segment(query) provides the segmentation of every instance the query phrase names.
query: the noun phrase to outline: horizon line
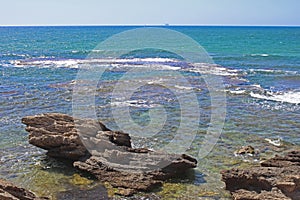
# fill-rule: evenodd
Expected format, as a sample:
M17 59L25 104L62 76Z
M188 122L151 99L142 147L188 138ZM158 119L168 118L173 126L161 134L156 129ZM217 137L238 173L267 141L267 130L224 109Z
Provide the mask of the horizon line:
M284 25L258 24L170 24L166 23L164 24L20 24L4 25L0 24L0 27L43 27L50 26L48 27L63 26L109 26L147 26L161 26L165 27L180 26L218 26L222 27L226 26L247 27L300 27L300 25Z

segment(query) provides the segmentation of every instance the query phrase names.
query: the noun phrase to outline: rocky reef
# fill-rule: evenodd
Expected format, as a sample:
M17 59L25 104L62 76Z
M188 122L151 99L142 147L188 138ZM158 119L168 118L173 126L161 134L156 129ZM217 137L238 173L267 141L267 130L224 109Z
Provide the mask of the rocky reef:
M0 180L0 199L3 200L45 200L49 199L44 197L40 198L38 197L33 193L32 192L25 189L17 186L5 180L1 179Z
M278 155L273 158L263 162L258 166L245 169L235 169L227 170L222 172L222 178L226 185L226 189L231 192L235 200L300 200L300 151L292 151L283 156Z
M128 196L140 191L149 191L162 185L163 181L196 167L197 163L196 159L184 154L180 155L154 151L144 148L132 148L131 139L129 134L119 131L112 131L99 121L91 119L76 119L65 114L55 113L46 113L46 114L24 117L21 122L27 125L26 130L29 134L29 143L48 151L47 154L52 157L67 159L73 161L73 165L79 169L90 173L103 182L107 182L113 187L118 189L118 194Z

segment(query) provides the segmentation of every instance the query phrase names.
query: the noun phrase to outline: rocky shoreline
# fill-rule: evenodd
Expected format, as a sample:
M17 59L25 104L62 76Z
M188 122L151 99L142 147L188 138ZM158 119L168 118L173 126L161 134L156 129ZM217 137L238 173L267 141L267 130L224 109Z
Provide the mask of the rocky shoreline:
M26 129L29 133L29 143L46 150L48 156L71 161L76 168L84 172L91 174L105 185L100 185L88 191L71 191L58 194L57 199L68 199L74 195L79 198L88 196L100 198L98 192L104 195L100 199L109 199L107 195L106 187L113 188L114 193L123 196L131 196L136 193L141 192L149 192L161 187L164 182L169 179L183 174L187 171L197 166L197 160L187 155L168 154L163 152L157 152L144 148L132 148L131 139L129 134L118 131L113 131L109 129L101 122L89 119L75 119L68 115L57 113L47 113L45 114L25 117L21 120L26 125ZM282 156L278 155L261 163L257 166L240 169L236 168L222 171L222 180L226 185L225 189L230 191L233 199L238 200L296 200L300 199L300 150L294 150ZM7 181L0 179L0 200L45 200L50 198L44 197L38 197L32 192L14 185ZM249 145L235 152L235 154L255 154L254 148ZM148 199L160 199L154 193L147 193L150 195ZM103 146L102 151L97 146ZM155 195L150 198L151 194ZM123 159L122 163L119 159Z
M81 170L89 173L93 175L99 180L103 182L108 182L112 187L116 188L117 194L125 196L130 196L140 191L147 192L159 187L162 185L163 181L183 173L188 170L197 167L197 160L187 155L168 154L163 152L157 152L144 148L132 148L130 135L119 131L111 131L101 122L89 119L75 119L68 115L57 113L48 113L39 115L24 117L21 122L27 125L26 129L29 133L29 143L48 151L47 154L52 157L68 159L73 161L73 166Z
M226 185L226 189L230 191L232 195L235 200L300 200L300 151L292 151L283 156L277 156L261 163L261 166L244 169L235 169L227 170L222 172L222 179Z

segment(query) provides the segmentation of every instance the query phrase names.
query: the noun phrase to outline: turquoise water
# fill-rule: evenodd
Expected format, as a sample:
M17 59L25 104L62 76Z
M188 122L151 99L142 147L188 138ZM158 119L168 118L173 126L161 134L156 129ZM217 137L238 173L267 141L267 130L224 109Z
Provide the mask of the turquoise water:
M213 151L205 158L200 160L195 180L191 180L191 186L213 188L215 198L224 196L220 180L219 170L243 163L256 163L268 156L299 146L300 122L300 28L278 27L167 27L187 35L202 45L217 65L210 68L210 73L217 74L224 81L227 103L226 119L221 137ZM28 144L27 135L21 122L21 117L48 112L59 112L72 114L72 90L79 67L85 62L88 54L98 52L94 50L98 43L117 33L139 27L0 27L0 150L0 176L17 182L43 194L49 195L54 192L47 185L37 185L38 177L47 172L47 177L58 177L57 188L69 187L68 180L73 178L70 169L66 169L67 173L63 176L64 167L46 158L43 151ZM132 54L139 60L132 60L132 55L116 63L103 64L109 68L98 84L96 99L97 116L112 129L119 128L111 114L111 107L129 106L131 116L136 123L146 126L150 121L148 110L162 104L168 113L164 128L153 138L135 138L134 145L154 148L157 141L161 141L160 145L164 145L178 128L180 121L180 112L176 92L187 93L192 90L198 97L200 114L201 112L198 135L187 152L196 157L204 135L209 125L210 109L209 93L205 84L199 77L203 69L188 71L186 64L172 57L170 62L168 55L160 51L142 51ZM151 80L154 84L142 87L133 95L131 101L123 101L121 97L112 104L111 94L116 84L128 68L141 65L148 67L168 65L171 69L161 69L180 71L192 84L193 88L185 88L179 83L170 89L159 86L160 82L156 79ZM252 144L260 153L258 157L248 158L235 157L233 152L241 146ZM280 143L279 147L270 144L265 138ZM163 79L163 76L151 75Z

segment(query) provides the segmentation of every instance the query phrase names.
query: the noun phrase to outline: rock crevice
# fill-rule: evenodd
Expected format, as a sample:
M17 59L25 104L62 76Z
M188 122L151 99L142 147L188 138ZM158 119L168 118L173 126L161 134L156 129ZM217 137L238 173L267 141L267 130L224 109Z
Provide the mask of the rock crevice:
M275 200L283 200L287 199L292 200L300 200L300 151L292 151L283 156L277 156L273 158L261 163L261 166L244 169L235 169L227 170L222 172L222 178L226 185L226 189L230 191L233 195L234 199L239 200L245 199L258 200L270 199Z
M69 159L74 161L73 165L82 170L90 173L103 182L108 182L115 187L121 189L123 195L130 195L139 191L149 191L161 185L162 181L175 176L197 166L197 160L185 154L180 155L154 151L144 148L132 148L130 135L119 131L113 131L109 129L102 123L98 121L90 119L76 119L68 115L57 113L47 113L42 115L29 116L22 119L22 122L27 125L26 129L29 133L29 143L46 150L48 155L53 157Z

